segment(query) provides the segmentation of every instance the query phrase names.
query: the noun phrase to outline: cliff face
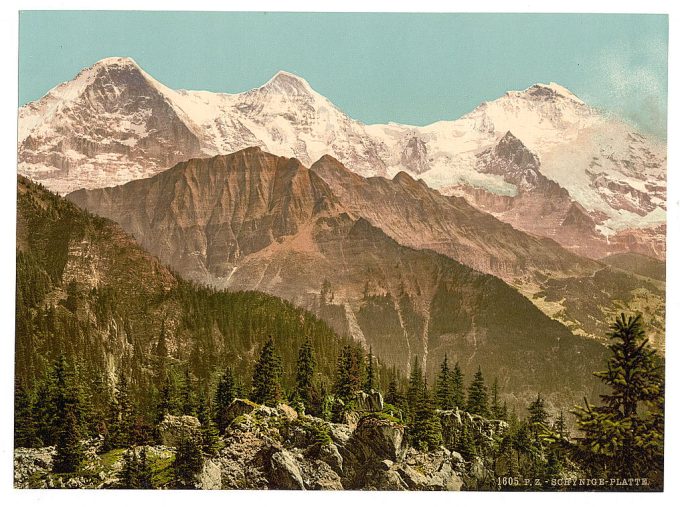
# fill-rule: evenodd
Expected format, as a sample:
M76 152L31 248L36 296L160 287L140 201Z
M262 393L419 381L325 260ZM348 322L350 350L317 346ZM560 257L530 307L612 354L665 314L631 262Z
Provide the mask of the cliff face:
M475 209L459 198L445 197L402 172L393 179L361 178L327 156L309 170L294 159L281 158L252 148L227 156L188 161L152 178L112 188L74 192L67 198L91 211L117 221L146 248L186 276L203 283L233 290L258 290L286 299L326 320L338 334L353 337L387 363L408 372L415 356L419 357L431 378L445 354L459 362L466 373L472 374L479 363L487 371L503 372L509 389L522 399L534 390L552 394L554 404L578 398L577 392L590 391L589 372L603 352L600 346L574 336L560 324L548 318L518 292L499 279L482 272L498 275L511 282L538 284L550 276L590 275L600 265L569 253L551 241L525 234ZM557 370L571 380L568 389L552 376ZM592 358L592 366L577 359L580 353ZM530 372L524 367L528 357L534 366Z

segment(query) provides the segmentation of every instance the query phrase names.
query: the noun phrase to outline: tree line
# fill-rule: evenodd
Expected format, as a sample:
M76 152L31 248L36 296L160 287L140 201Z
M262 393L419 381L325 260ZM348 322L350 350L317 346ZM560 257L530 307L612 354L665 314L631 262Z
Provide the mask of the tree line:
M219 437L227 428L226 410L237 396L271 406L286 402L299 411L340 423L345 414L354 410L358 394L385 392L383 412L395 422L404 425L410 445L425 452L446 444L470 462L479 461L492 473L477 485L479 489L550 489L565 472L589 473L594 476L651 477L660 482L663 473L664 393L662 362L645 338L641 318L620 316L611 328L611 357L604 370L594 373L611 391L602 397L600 406L585 402L572 410L578 431L574 437L570 434L564 412L550 415L540 393L521 416L502 399L496 378L489 389L480 367L467 386L458 362L452 368L446 355L431 388L416 357L407 380L401 378L393 369L384 389L375 376L376 359L357 345L344 345L338 355L332 386L317 374L316 352L308 339L299 348L290 390L283 389L284 367L273 337L266 341L254 366L249 387L232 368L225 368L214 386L196 384L187 367L179 374L168 367L152 424L140 423L139 408L132 403L126 378L120 375L107 412L95 417L84 388L78 380L78 365L69 364L63 355L56 360L34 394L17 385L15 401L15 447L56 445L53 473L75 473L84 463L83 440L103 434L102 452L118 448L132 448L125 453L120 483L128 487L146 487L151 484L149 462L144 446L140 452L133 448L161 442L155 429L167 414L196 416L202 424L199 437L180 444L173 465L175 487L189 487L200 470L204 458L219 452ZM457 409L480 419L502 421L504 430L488 437L463 424L453 436L442 425L442 417ZM497 482L498 478L540 477L540 484L527 485Z

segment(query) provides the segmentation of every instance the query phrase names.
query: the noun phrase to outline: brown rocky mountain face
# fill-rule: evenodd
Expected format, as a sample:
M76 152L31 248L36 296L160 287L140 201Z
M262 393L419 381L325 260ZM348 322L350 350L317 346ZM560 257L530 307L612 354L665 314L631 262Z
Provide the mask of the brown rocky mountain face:
M477 155L477 172L502 176L504 181L515 186L516 195L500 195L481 188L461 185L455 188L454 194L464 197L476 207L492 214L499 219L522 231L552 239L568 250L582 256L597 259L611 254L631 251L662 258L666 255L664 242L654 240L664 236L659 230L649 230L650 234L645 234L646 229L620 232L607 238L596 229L597 224L592 215L570 196L567 190L543 175L540 170L541 164L539 158L520 141L509 130L494 147L486 149ZM636 242L630 237L638 237Z
M483 274L432 250L409 248L392 236L401 228L394 222L390 234L359 213L362 207L345 206L346 196L335 194L331 180L318 164L310 171L296 160L277 157L252 148L227 156L188 161L154 177L113 188L74 192L68 198L82 207L115 220L165 262L193 279L232 290L253 289L279 296L320 315L339 332L369 345L382 360L406 371L415 355L420 357L432 377L445 353L471 374L478 366L504 380L505 388L521 399L538 390L550 394L553 402L574 401L574 392L584 393L592 388L589 373L603 357L604 347L573 334L556 321L551 320L515 290L496 277ZM443 197L403 174L393 180L369 179L370 184L386 185L381 206L389 206L392 185L416 196L406 200L401 215L407 215L413 202L421 202L429 194L434 208L439 197L451 205L446 211L434 214L429 226L425 214L411 224L413 238L434 223L461 220L452 230L461 235L481 219L510 235L505 242L490 231L487 246L480 234L460 252L467 252L478 241L480 255L497 250L504 255L514 255L512 272L521 272L521 255L546 243L565 255L567 260L554 260L551 269L568 266L570 255L548 240L537 240L469 207L462 199ZM385 219L384 226L390 225L388 215L377 213ZM519 246L507 247L516 236ZM574 256L574 273L581 267ZM453 252L456 241L449 240ZM336 162L326 159L319 164Z
M401 244L420 249L430 249L452 258L479 271L497 276L512 284L520 284L543 279L547 276L589 275L599 269L598 263L570 253L551 240L524 233L484 212L478 210L459 197L443 195L427 186L422 180L416 181L403 171L390 180L379 177L363 178L350 171L330 156L324 156L310 168L324 179L346 209L366 219Z

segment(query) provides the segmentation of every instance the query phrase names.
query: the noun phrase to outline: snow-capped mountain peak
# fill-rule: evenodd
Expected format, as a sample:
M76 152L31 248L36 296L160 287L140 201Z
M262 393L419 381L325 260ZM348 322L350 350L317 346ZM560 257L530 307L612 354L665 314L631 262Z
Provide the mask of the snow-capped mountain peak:
M260 90L287 95L311 95L316 93L305 79L292 73L280 69L267 83L257 89Z
M362 176L394 177L402 170L444 193L454 193L463 186L479 189L507 200L541 175L558 184L593 217L600 229L609 235L644 223L655 227L665 218L665 147L662 142L641 136L629 125L587 105L566 87L556 83L538 83L520 91L510 91L495 100L485 102L463 117L420 127L395 123L367 125L350 118L300 76L281 70L260 87L234 94L170 89L142 70L132 58L116 57L102 60L79 73L72 81L57 86L41 99L19 109L19 171L57 191L66 192L82 187L91 188L115 185L155 174L187 158L231 153L253 145L280 156L295 157L307 166L328 154ZM493 148L501 156L498 163L480 170L479 155ZM515 172L516 165L522 179L508 177L502 166Z
M523 93L535 97L539 97L544 99L565 98L572 100L580 104L585 104L579 97L565 87L555 82L551 82L547 84L538 83L519 93Z

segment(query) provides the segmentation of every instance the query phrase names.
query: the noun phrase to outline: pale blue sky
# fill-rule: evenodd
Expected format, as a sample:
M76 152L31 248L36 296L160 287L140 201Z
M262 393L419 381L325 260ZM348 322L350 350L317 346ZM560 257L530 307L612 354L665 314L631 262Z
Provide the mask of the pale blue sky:
M98 11L25 11L20 14L19 104L37 99L58 83L73 78L79 70L107 56L130 56L158 80L173 88L236 92L260 86L280 68L303 76L315 89L353 117L367 123L392 121L420 125L443 119L455 119L484 101L495 99L508 90L523 89L537 82L557 81L593 105L613 111L638 125L644 131L666 136L668 19L664 15L492 14L418 14L218 13Z

